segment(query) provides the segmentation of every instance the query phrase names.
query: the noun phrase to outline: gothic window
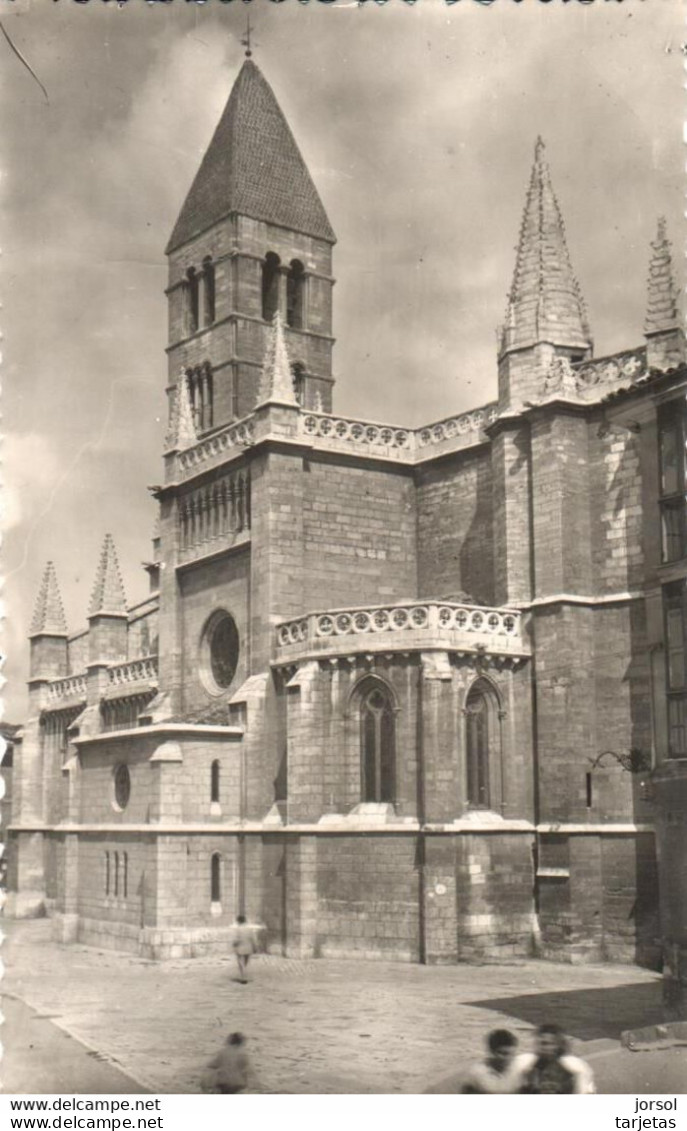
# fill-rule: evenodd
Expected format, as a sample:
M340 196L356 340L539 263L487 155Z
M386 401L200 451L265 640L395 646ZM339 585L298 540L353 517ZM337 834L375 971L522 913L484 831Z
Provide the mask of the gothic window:
M465 708L466 724L466 737L467 801L470 806L476 808L490 808L491 802L490 769L490 753L496 740L495 729L495 712L492 700L493 696L483 683L477 682L471 689L468 695Z
M683 580L666 585L663 592L665 624L667 680L668 745L668 756L673 757L687 757L687 583Z
M304 319L304 301L305 273L303 264L295 258L290 264L287 276L287 290L286 317L287 325L295 329L302 329Z
M663 404L658 410L660 481L660 503L662 538L662 562L671 562L687 556L687 480L686 470L687 454L687 401L683 398Z
M203 303L202 318L204 327L211 326L215 320L215 268L210 257L206 257L203 261L202 275L203 281Z
M220 799L220 764L218 760L214 760L211 765L211 803L219 803Z
M128 854L124 851L122 859L122 894L125 900L128 896Z
M120 868L119 853L115 851L114 856L114 896L117 897L119 893Z
M362 799L366 802L386 802L393 803L395 790L395 722L393 702L389 690L381 681L373 679L363 685L360 703L360 733L361 755Z
M210 878L211 894L211 903L221 903L221 858L219 853L214 853L211 858L211 874Z
M186 277L185 295L186 301L186 329L188 335L193 334L198 330L199 322L199 282L197 273L193 267L187 270Z
M105 855L105 892L106 896L110 896L111 878L111 867L110 852L106 850Z
M240 646L238 630L234 619L228 612L220 610L209 619L203 634L201 648L201 677L206 688L212 694L219 694L229 688L233 681L238 664Z
M267 252L262 267L262 318L266 321L271 321L279 307L280 257L272 252Z

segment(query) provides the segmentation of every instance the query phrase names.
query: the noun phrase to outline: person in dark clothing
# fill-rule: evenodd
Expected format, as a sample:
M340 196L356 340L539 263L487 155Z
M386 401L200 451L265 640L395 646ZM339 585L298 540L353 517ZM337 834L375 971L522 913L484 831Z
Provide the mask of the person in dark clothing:
M577 1057L569 1055L567 1040L561 1028L554 1024L543 1024L537 1029L535 1054L527 1058L520 1058L514 1067L521 1072L519 1092L526 1094L577 1094L594 1092L593 1077L588 1065Z
M240 1032L233 1032L228 1036L227 1040L218 1053L208 1065L213 1074L207 1081L208 1090L212 1090L224 1094L236 1094L247 1088L248 1080L249 1061L245 1048L245 1037Z

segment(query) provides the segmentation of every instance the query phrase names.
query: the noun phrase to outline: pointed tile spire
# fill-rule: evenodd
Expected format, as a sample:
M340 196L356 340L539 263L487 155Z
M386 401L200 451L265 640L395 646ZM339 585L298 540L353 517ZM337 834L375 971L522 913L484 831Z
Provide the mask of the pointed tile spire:
M196 444L198 438L190 395L189 382L186 372L182 369L178 380L174 406L172 427L168 445L169 450L185 450Z
M534 161L521 229L514 276L508 302L502 344L502 353L546 342L556 346L585 350L591 348L591 336L580 288L572 269L560 210L552 185L543 140L537 138Z
M293 378L287 350L281 313L277 311L274 316L268 337L261 378L259 404L274 403L292 405L298 405L293 384Z
M671 253L671 246L667 236L667 229L665 217L660 217L658 221L657 234L651 245L652 253L649 269L646 319L644 329L646 335L668 332L680 328L680 320L678 304L678 290L675 283Z
M114 542L110 534L106 534L102 549L89 609L89 618L101 614L119 615L127 613L126 598L119 568Z
M335 236L302 156L271 88L252 59L247 58L233 87L227 104L180 213L167 248L168 254L233 212L334 243Z
M29 635L67 635L67 626L57 579L55 568L52 562L48 562L42 579L37 599Z

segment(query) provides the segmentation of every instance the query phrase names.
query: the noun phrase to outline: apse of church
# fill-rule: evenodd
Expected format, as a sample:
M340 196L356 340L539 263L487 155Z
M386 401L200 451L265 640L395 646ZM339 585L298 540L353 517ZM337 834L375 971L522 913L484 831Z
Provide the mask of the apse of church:
M68 634L53 565L45 573L32 630L31 702L20 759L15 760L13 912L50 912L59 936L161 958L223 951L237 911L262 924L266 949L291 955L384 957L432 963L537 954L572 960L659 960L653 790L685 754L684 624L684 474L667 404L684 406L684 341L675 303L670 246L662 223L652 246L644 344L598 359L542 141L537 144L496 364L498 399L416 429L338 416L332 403L332 227L275 96L253 60L244 63L169 241L169 416L149 598L133 609L126 604L113 541L106 538L85 632ZM672 668L665 667L665 608L670 618Z

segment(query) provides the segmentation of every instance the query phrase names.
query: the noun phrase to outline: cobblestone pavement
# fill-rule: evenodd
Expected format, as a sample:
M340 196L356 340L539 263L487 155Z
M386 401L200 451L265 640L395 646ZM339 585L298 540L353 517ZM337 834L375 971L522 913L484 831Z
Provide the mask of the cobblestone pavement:
M259 955L251 965L252 981L246 986L234 981L235 969L229 957L183 960L159 964L125 954L51 942L48 920L5 923L3 991L21 999L153 1092L193 1092L199 1090L203 1067L231 1029L241 1030L249 1037L249 1049L256 1076L252 1091L278 1093L416 1092L462 1068L479 1054L485 1032L498 1025L513 1028L527 1048L530 1027L546 1020L556 1020L572 1035L577 1053L597 1059L599 1090L604 1090L603 1065L614 1065L613 1091L637 1090L631 1070L626 1089L618 1085L618 1056L630 1057L638 1068L640 1054L617 1053L620 1031L661 1021L659 975L629 966L577 966L517 960L511 965L426 967L386 962L302 961ZM85 1091L78 1079L63 1080L63 1092Z

